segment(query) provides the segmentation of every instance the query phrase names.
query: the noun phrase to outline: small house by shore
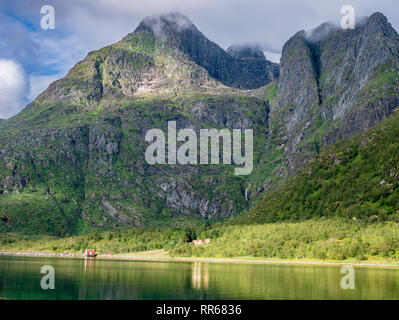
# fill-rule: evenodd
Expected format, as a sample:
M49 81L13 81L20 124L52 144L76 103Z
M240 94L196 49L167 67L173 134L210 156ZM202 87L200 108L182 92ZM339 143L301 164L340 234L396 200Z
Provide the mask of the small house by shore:
M210 239L208 238L204 239L206 240L196 239L198 240L193 240L193 243L196 245L201 245L210 243Z
M88 258L94 258L96 256L95 251L96 250L90 249L86 249L85 252L84 256Z

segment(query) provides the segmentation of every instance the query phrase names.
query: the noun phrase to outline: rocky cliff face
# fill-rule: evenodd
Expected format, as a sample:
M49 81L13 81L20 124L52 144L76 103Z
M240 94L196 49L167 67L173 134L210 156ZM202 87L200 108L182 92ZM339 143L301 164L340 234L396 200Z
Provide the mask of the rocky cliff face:
M73 67L65 78L55 82L33 102L14 118L0 122L0 231L44 232L60 235L83 232L89 229L170 224L177 224L192 217L201 218L227 217L242 212L266 190L269 182L294 173L324 146L366 130L388 116L398 105L398 35L381 14L374 14L355 30L342 31L327 23L310 33L298 32L284 45L280 69L266 60L258 47L234 46L225 51L202 35L187 18L178 14L144 19L135 31L117 43L91 53ZM232 166L148 165L144 158L147 143L144 138L148 129L158 128L167 133L167 121L176 121L178 128L194 128L198 133L200 128L254 129L254 172L248 177L234 177Z
M285 163L289 171L294 171L302 165L305 159L312 157L320 148L365 131L390 115L399 104L398 77L399 53L399 36L382 14L377 13L361 22L355 30L342 30L327 22L309 33L302 31L294 36L284 45L278 82L276 106L273 111L275 118L282 121L276 129L285 147L286 159Z

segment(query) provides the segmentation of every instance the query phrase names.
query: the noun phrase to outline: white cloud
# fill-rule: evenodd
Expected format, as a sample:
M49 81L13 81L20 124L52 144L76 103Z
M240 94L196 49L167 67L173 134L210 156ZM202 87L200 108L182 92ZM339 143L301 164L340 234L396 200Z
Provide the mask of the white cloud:
M23 107L26 103L26 99L29 92L29 87L26 75L24 70L19 64L12 60L6 59L0 59L0 118L8 118L14 115L24 108Z
M281 57L281 53L277 53L269 51L265 50L267 51L263 51L267 60L272 61L270 62L280 63Z
M266 50L277 52L281 51L283 44L300 29L310 30L325 22L331 20L338 24L342 16L339 9L348 2L344 0L277 0L201 0L148 0L144 1L136 0L70 0L68 1L57 1L55 5L56 19L56 31L66 31L75 38L85 52L96 49L120 40L124 36L135 29L140 20L147 16L174 11L178 11L188 16L202 33L225 49L235 43L258 42ZM386 15L395 28L399 28L399 10L397 10L397 0L351 0L350 3L355 7L357 16L367 16L376 11L380 11ZM16 12L25 14L30 17L36 15L37 23L39 23L41 16L38 10L43 0L14 0L4 7L9 10L12 5ZM64 53L75 56L68 50ZM39 31L47 35L50 31Z

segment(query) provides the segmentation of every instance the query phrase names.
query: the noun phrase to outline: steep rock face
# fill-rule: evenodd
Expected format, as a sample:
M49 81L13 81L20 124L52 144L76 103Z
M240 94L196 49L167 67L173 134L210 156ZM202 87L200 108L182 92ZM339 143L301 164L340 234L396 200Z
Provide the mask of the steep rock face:
M320 73L320 79L319 83L322 95L324 100L330 100L323 109L323 118L337 119L343 116L347 110L357 103L360 97L361 89L367 85L376 73L388 71L384 68L397 70L399 65L399 37L395 30L388 23L386 18L378 13L373 15L354 30L343 31L337 30L332 25L322 26L314 31L309 36L308 42L318 54ZM322 28L331 30L324 36L317 36Z
M303 31L298 33L285 44L282 55L280 75L277 92L277 106L273 111L281 124L277 129L281 137L285 137L281 143L286 144L286 165L289 171L296 171L306 159L310 159L318 149L367 130L392 113L399 103L398 78L399 54L399 36L382 14L377 13L360 23L355 30L342 30L327 22L309 33Z
M278 65L265 59L261 59L254 61L249 61L236 58L230 55L216 44L205 37L188 18L178 13L171 14L146 18L142 21L134 32L137 34L142 33L153 34L167 46L178 49L188 54L194 62L208 71L211 76L217 79L226 85L243 89L249 89L258 88L267 84L276 79L279 71Z
M334 143L339 139L346 139L355 134L360 133L370 128L391 114L394 109L399 105L399 36L387 21L386 17L378 12L372 16L353 32L342 33L337 32L316 44L322 54L320 58L323 77L320 84L323 96L325 100L321 113L324 120L329 120L338 122L333 131L327 135L324 141L325 145ZM340 48L345 50L339 54L339 46L332 41L336 37L342 37L336 42L341 43ZM344 51L345 56L341 57Z
M317 71L313 59L312 53L305 40L305 34L302 30L295 35L284 45L281 62L281 70L280 77L278 82L276 100L276 107L273 111L273 120L279 123L276 126L277 136L280 137L279 145L285 146L285 152L290 171L293 167L291 165L300 149L298 145L307 129L311 130L310 125L320 103L317 79Z

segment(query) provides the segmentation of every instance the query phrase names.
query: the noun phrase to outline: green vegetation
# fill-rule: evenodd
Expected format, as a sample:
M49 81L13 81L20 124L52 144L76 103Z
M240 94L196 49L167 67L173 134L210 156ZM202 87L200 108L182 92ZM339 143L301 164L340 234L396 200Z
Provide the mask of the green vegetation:
M110 251L114 253L125 253L158 249L172 250L178 243L190 242L197 237L197 231L200 235L202 230L208 230L210 225L198 222L195 226L186 224L186 226L171 228L167 227L142 229L144 228L133 228L109 232L95 232L85 235L61 238L50 236L24 235L11 233L0 235L0 250L17 251L59 252L83 253L85 249L90 248L94 249L99 253L107 253Z
M342 218L320 218L296 223L282 222L270 224L236 225L227 223L205 224L183 228L164 228L136 229L101 233L96 232L85 236L78 236L59 239L54 237L20 236L13 234L4 235L0 236L0 249L6 251L23 251L83 253L86 248L94 248L98 254L105 254L110 251L115 254L147 251L160 249L167 250L170 256L177 257L251 258L331 260L336 261L352 260L360 261L387 262L391 263L399 259L399 223L391 221L379 222L360 222ZM211 243L196 247L191 241L196 238L202 239L211 238Z
M399 75L398 71L392 62L378 66L375 71L371 78L372 79L369 84L362 89L359 95L361 97L355 106L361 106L366 104L371 103L379 99L385 99L397 96L399 92Z
M267 93L266 91L266 99L267 101L276 102L277 88L277 83L275 82L273 82L266 86Z
M283 222L271 224L237 225L219 225L201 234L202 237L208 236L212 238L210 245L194 246L190 244L179 244L169 253L174 256L209 257L244 257L290 259L311 259L344 260L348 259L367 260L397 260L399 256L399 223L395 222L367 223L353 221L341 218L320 218L297 223Z
M134 228L116 231L99 231L94 233L88 229L86 235L61 238L46 236L24 236L10 233L0 236L0 250L17 251L82 252L87 248L93 248L99 253L122 253L148 251L161 249L168 251L170 256L189 257L242 257L249 258L345 260L393 262L399 258L399 214L398 210L399 198L399 114L397 113L385 120L374 129L349 141L342 142L321 152L308 168L273 192L268 194L254 207L245 214L222 222L206 223L200 220L182 221L178 227ZM196 247L191 240L210 238L212 243ZM175 217L167 210L163 210L158 217L173 221ZM6 195L16 203L23 201L23 197L17 194ZM35 214L40 216L40 200L35 200L37 204ZM200 188L202 181L198 181L194 186ZM3 206L3 218L6 217Z
M250 221L254 223L274 222L284 220L303 220L321 216L341 216L347 218L353 217L370 221L399 220L399 113L387 119L374 129L349 141L341 142L334 146L325 150L305 169L275 192L267 195L246 216L238 217L237 221Z

